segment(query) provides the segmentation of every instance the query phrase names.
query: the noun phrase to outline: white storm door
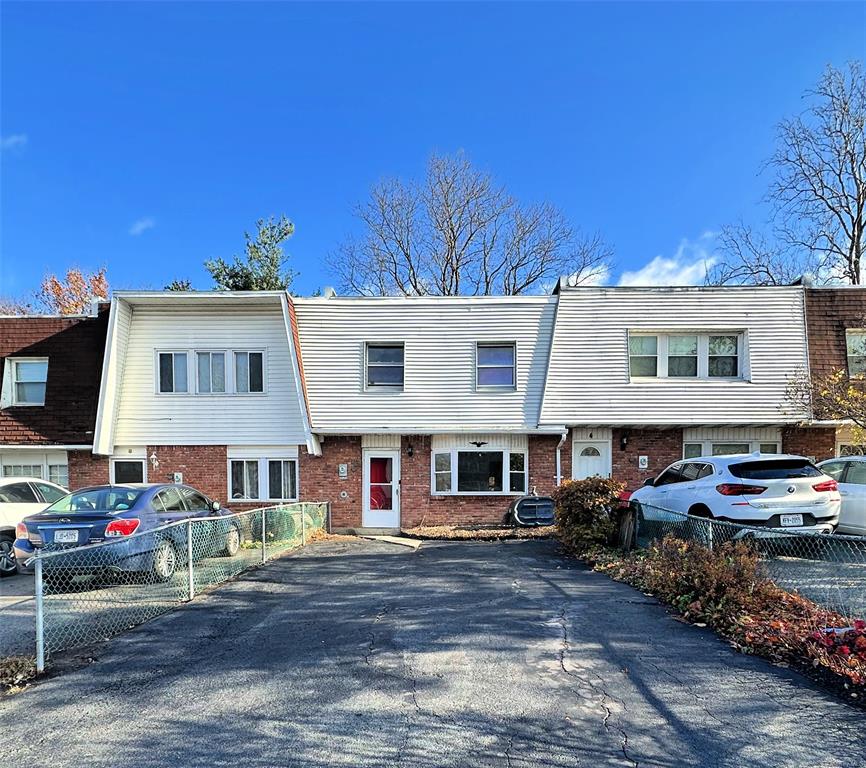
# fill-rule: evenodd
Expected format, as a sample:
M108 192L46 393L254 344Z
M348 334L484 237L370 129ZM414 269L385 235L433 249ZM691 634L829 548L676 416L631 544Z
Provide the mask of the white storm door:
M580 480L595 476L610 477L611 473L610 458L610 444L606 441L581 441L573 443L573 464L572 477L576 480Z
M400 482L400 452L396 450L365 450L363 454L363 503L362 526L372 528L390 528L395 529L400 527L400 502L399 498Z

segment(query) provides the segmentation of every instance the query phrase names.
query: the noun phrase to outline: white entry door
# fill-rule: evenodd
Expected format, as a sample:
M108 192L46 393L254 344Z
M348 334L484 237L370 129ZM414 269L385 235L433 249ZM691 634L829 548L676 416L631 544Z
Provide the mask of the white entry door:
M400 527L400 502L399 498L400 482L400 452L396 450L365 450L363 456L363 490L364 496L362 522L363 527L376 528L390 528L395 529Z
M573 443L573 466L572 475L574 480L579 480L594 476L607 477L611 476L610 455L610 444L606 441L582 441Z

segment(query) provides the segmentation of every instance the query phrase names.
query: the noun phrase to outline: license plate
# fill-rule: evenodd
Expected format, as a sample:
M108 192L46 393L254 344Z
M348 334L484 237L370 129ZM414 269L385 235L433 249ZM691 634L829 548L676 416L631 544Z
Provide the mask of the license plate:
M803 526L803 514L782 514L780 517L780 522L783 527L796 526Z
M54 541L57 543L78 543L78 530L56 530L54 534Z

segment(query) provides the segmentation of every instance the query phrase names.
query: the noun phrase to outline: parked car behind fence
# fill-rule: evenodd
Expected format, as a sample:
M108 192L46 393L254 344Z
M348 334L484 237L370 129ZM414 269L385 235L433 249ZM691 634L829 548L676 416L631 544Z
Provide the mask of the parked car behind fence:
M101 641L165 612L199 593L273 557L304 544L309 533L326 527L329 507L326 503L296 503L213 517L188 518L120 538L106 538L97 543L40 550L27 563L34 570L37 613L37 665L42 668L46 656L59 651ZM179 566L167 579L155 569L130 571L116 566L132 552L156 553L161 542L170 542L176 551ZM222 531L225 525L242 532L240 546L233 557L222 557L214 532L215 524Z

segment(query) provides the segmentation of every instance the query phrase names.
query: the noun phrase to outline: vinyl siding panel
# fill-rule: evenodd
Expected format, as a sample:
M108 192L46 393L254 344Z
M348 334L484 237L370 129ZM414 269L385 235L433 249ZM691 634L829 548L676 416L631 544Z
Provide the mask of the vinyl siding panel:
M481 432L491 429L531 429L536 427L543 389L556 301L554 297L483 298L465 299L295 299L295 303L313 430L357 432L402 431L405 435L429 429L450 429ZM476 341L517 342L517 389L499 391L475 390ZM365 346L366 342L404 342L404 386L402 391L364 390Z
M117 349L123 363L114 439L115 444L204 445L288 445L305 443L303 415L300 409L288 344L286 325L280 304L274 301L273 306L221 306L217 303L206 306L135 306L132 313L125 356ZM155 350L265 350L266 393L248 395L226 394L156 394ZM194 393L195 381L192 372L188 386ZM231 356L227 356L226 367L232 365Z
M774 288L564 289L561 294L541 418L541 424L673 425L786 423L798 420L802 415L786 412L784 396L788 378L807 365L802 288L796 287ZM635 332L695 332L741 331L746 334L743 366L749 380L629 380L628 334Z

